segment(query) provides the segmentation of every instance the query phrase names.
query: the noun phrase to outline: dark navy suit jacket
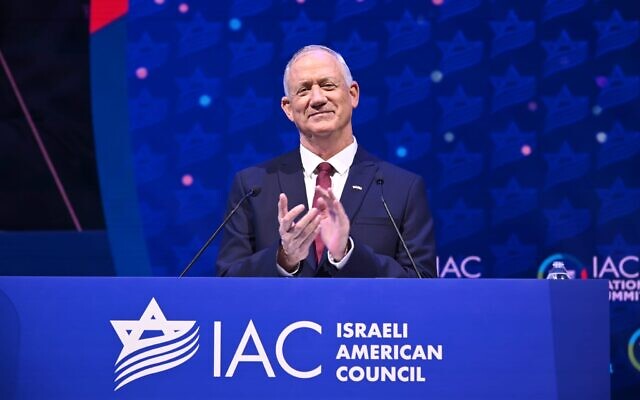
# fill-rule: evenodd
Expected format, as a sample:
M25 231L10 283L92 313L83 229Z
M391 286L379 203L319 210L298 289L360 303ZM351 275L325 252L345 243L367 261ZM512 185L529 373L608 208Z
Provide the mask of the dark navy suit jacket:
M423 179L419 176L376 158L359 147L352 165L340 200L349 218L351 226L350 235L354 242L354 249L347 263L339 270L329 263L326 253L318 264L312 247L306 260L302 261L297 277L415 277L416 275L385 211L381 201L379 179L384 180L384 197L423 277L436 277L435 247L432 215L428 207ZM256 276L279 277L276 260L280 239L278 229L278 198L280 193L287 194L289 209L299 204L308 205L300 153L296 150L259 165L242 170L235 176L228 201L229 211L251 188L261 187L259 196L249 198L226 225L217 261L217 273L221 276Z

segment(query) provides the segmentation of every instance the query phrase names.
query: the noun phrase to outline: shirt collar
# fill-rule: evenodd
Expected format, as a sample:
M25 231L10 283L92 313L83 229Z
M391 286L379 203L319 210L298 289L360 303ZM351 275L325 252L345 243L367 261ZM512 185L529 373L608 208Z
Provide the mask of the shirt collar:
M305 176L311 177L319 163L326 161L330 163L339 175L343 175L347 173L354 160L358 145L355 136L353 138L353 142L336 154L327 160L324 160L320 157L301 145L300 146L300 151L303 168Z

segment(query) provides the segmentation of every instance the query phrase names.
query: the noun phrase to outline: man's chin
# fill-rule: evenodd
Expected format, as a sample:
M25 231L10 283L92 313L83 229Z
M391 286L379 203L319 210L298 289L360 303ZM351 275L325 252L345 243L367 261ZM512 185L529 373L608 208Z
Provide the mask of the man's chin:
M334 123L328 123L326 124L314 124L314 127L309 127L306 131L305 136L310 137L327 137L337 130Z

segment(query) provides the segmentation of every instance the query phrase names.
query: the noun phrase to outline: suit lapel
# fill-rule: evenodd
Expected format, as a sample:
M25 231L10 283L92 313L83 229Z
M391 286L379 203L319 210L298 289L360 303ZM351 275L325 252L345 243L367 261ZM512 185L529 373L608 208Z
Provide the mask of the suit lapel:
M374 179L378 169L375 159L365 151L359 148L357 152L352 165L340 200L351 222L353 220L361 205Z
M308 206L302 166L299 150L295 150L284 157L278 170L278 177L282 193L287 195L289 210L299 204L304 204L306 209Z

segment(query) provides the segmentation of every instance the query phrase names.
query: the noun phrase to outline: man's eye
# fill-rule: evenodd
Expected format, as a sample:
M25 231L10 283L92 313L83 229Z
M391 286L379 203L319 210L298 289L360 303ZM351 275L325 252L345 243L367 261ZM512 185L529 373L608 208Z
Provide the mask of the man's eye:
M299 90L298 88L297 95L303 95L307 93L308 92L308 88L300 88Z
M336 88L337 86L335 84L331 83L325 83L324 85L323 83L323 88L330 90L332 90Z

